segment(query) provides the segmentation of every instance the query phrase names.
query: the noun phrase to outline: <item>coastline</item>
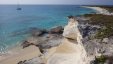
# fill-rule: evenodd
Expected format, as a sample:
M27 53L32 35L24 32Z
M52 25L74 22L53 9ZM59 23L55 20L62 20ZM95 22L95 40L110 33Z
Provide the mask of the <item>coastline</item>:
M22 48L19 44L8 48L8 50L6 52L2 53L0 53L0 62L5 59L12 56L12 55L19 54L19 53L22 49Z
M77 11L74 11L74 10L78 10L78 11L84 11L84 10L81 10L83 8L79 7L78 6L76 7L76 5L75 6L68 6L68 7L66 7L67 9L65 9L65 6L61 6L59 7L59 6L57 7L56 6L54 7L54 6L49 7L49 8L52 8L49 10L48 11L51 11L51 13L53 13L53 14L48 14L48 12L45 11L43 11L43 9L41 9L41 7L39 7L37 8L37 6L35 7L35 6L30 6L29 9L31 9L31 10L34 9L34 12L33 13L34 15L32 16L32 14L29 13L27 13L27 10L25 9L25 10L23 9L23 11L21 12L26 11L25 14L22 14L22 18L21 15L18 16L18 14L20 14L20 13L17 13L15 14L15 12L17 12L17 10L16 11L15 10L9 10L12 9L12 6L9 6L8 10L5 12L14 13L14 15L16 15L17 14L17 19L16 16L14 16L14 19L13 16L11 16L12 19L11 20L8 20L8 21L16 21L14 23L15 23L14 26L12 25L13 22L12 23L10 23L7 25L7 21L4 20L3 21L1 20L1 22L3 22L4 24L3 27L7 27L7 26L10 26L4 30L4 28L2 28L1 33L2 33L3 30L3 37L6 38L4 39L4 42L0 42L5 44L5 42L9 43L9 44L6 45L9 45L9 46L7 46L7 49L8 49L8 54L10 51L9 50L10 50L10 46L12 47L15 48L16 46L15 46L17 42L17 41L14 41L14 42L9 42L9 41L7 41L7 39L12 41L12 40L18 40L18 37L19 39L21 38L21 35L23 35L24 31L37 27L37 28L43 28L43 27L46 27L45 29L51 28L55 26L62 25L64 26L67 22L66 22L67 21L66 18L63 17L67 16L67 15L72 14L75 12L75 14L74 15L76 15L77 12L77 15L79 15ZM91 10L90 9L87 10L88 12L83 12L85 14L85 13L89 13L94 11ZM13 31L11 30L12 33L9 32L10 31L10 28L12 29L14 29L14 34ZM3 51L3 53L1 54L2 55L2 54L7 54L7 51L6 52ZM8 31L6 32L7 35L5 35L5 32L4 32L5 30ZM45 13L40 13L40 10ZM70 10L67 12L65 10L68 10L69 8ZM7 18L8 16L4 16L4 18ZM46 7L44 6L44 8L48 8L48 6ZM61 8L64 9L64 11L61 10ZM59 11L56 10L56 11L54 9L58 9ZM36 20L36 22L31 20ZM29 25L29 21L30 23L33 23ZM39 9L39 12L37 12L38 10L37 9ZM7 4L5 8L7 8ZM49 23L53 23L53 24L49 24ZM9 45L10 43L12 43L11 45ZM5 13L3 15L8 13ZM44 14L47 13L47 15ZM9 36L9 37L6 37L6 36ZM71 9L73 9L72 11ZM33 12L31 11L31 13ZM56 13L58 13L57 15ZM23 17L25 15L25 17ZM28 17L27 15L29 15ZM42 16L40 17L40 15ZM22 23L21 21L23 21ZM28 23L26 21L28 21ZM16 26L15 24L17 24ZM15 29L17 29L17 31ZM9 32L8 34L7 32ZM10 38L10 36L12 37ZM23 38L24 36L22 36ZM53 12L56 12L56 13ZM56 17L56 18L53 18ZM25 29L25 30L22 30ZM60 8L60 7L62 7ZM80 8L78 9L78 8ZM79 10L79 9L81 9ZM35 10L37 10L35 11ZM10 11L12 11L10 12ZM26 14L28 14L26 15ZM39 16L38 15L39 14ZM49 15L51 15L49 16ZM54 16L54 15L56 15ZM60 16L61 15L61 17ZM64 15L62 16L62 15ZM47 25L47 27L46 26ZM11 27L9 28L9 27ZM20 28L20 27L22 27ZM10 34L12 34L10 35ZM13 38L13 37L15 37ZM20 40L19 41L20 42ZM15 43L13 44L13 43ZM1 8L2 9L2 8ZM4 10L4 9L3 9ZM61 11L60 11L61 10ZM61 14L62 13L62 14ZM35 14L36 14L36 15ZM31 16L30 15L31 15ZM44 16L43 15L44 15ZM38 16L38 17L37 17ZM62 18L61 18L62 17ZM37 19L38 18L38 19ZM41 21L41 22L40 22ZM6 23L5 23L6 22ZM19 22L19 23L18 23ZM24 23L23 23L24 22ZM47 23L46 23L47 22ZM25 26L24 26L25 25ZM22 34L21 34L22 33ZM20 36L19 35L20 35ZM5 39L6 39L6 40ZM2 46L2 45L1 45ZM13 45L14 45L14 46ZM5 47L4 47L5 48ZM12 53L13 53L13 52Z
M22 46L19 45L22 43L18 44L17 44L9 47L5 52L3 50L3 53L0 53L0 61L1 61L13 55L17 54L22 50Z
M9 51L13 52L10 54L10 53L5 55L5 54L0 56L0 64L6 64L10 62L12 64L16 64L21 61L26 60L27 60L39 57L39 55L40 57L42 53L40 51L40 47L39 47L35 45L31 45L27 47L23 48L24 47L24 43L23 45L24 42L23 42L15 46L10 48ZM35 33L30 37L29 37L26 39L24 40L29 42L35 44L37 44L42 43L40 44L45 46L43 47L49 48L47 47L53 46L57 46L59 44L62 37L60 33L62 32L62 27L60 26L53 28L52 29L47 32L49 33L45 33L46 31L46 29L44 33L43 32L42 30L42 36L40 36L41 32L40 34L41 30L40 29L36 31L36 35ZM53 33L50 34L49 32L54 32L54 30L57 30L57 28L59 32L56 33L58 34L51 34ZM39 36L38 34L39 31ZM60 32L59 30L60 28ZM50 41L47 41L48 40Z
M2 60L3 62L5 61L11 57L16 59L16 58L20 58L17 56L20 55L21 57L22 58L22 55L26 55L27 54L29 56L30 54L33 54L32 56L29 57L32 58L34 57L34 55L38 55L34 53L38 53L38 52L29 49L37 48L36 47L27 47L27 50L26 49L22 49L22 47L20 46L20 44L15 46L9 49L8 49L9 52L12 52L7 54L7 53L3 55L0 56L0 63ZM104 13L102 8L99 7L88 7L88 6L82 6L86 8L89 8L98 11L98 13ZM28 57L25 57L25 60L26 60L26 58L28 58ZM8 62L11 62L11 60L8 61ZM20 59L18 61L22 61ZM16 55L13 57L13 55ZM23 52L22 54L21 52ZM29 52L29 54L27 52ZM14 64L13 62L12 64ZM24 60L24 59L21 59ZM37 47L38 48L38 47ZM17 62L17 61L16 61Z
M92 9L98 12L95 14L99 14L108 15L113 15L113 13L111 13L107 10L103 8L99 7L86 6L82 6L82 7Z
M40 56L41 54L38 47L34 46L30 46L24 49L23 50L21 46L19 46L15 47L17 46L14 47L9 51L13 52L14 54L12 54L8 56L4 57L6 56L0 56L0 64L6 64L10 62L12 63L10 64L17 64L17 62L25 60L27 60ZM97 15L98 14L102 14L109 15L107 10L103 10L103 8L97 7L85 7L88 8L98 11ZM106 13L106 11L107 11L107 12ZM14 52L17 52L15 53ZM11 58L11 59L10 60L10 58ZM16 59L16 60L15 61L15 59Z

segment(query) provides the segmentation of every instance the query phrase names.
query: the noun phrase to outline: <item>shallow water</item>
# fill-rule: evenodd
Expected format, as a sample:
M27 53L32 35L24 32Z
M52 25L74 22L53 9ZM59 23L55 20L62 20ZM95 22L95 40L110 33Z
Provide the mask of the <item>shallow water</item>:
M16 45L17 43L21 43L22 39L23 40L29 36L27 32L30 28L34 28L37 27L35 28L49 29L53 27L62 25L63 26L67 24L67 18L65 18L69 15L73 15L76 16L85 14L95 12L94 10L86 8L83 8L79 6L69 5L21 5L22 10L16 10L18 6L14 5L0 5L0 51L4 51L5 50L10 46Z

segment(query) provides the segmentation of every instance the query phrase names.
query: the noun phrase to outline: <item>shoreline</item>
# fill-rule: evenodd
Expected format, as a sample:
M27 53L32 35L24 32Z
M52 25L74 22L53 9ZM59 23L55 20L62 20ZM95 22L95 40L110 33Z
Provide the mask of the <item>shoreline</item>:
M113 13L111 13L107 10L103 8L99 7L86 6L82 6L82 7L92 9L98 12L95 14L99 14L108 15L113 15Z
M20 44L16 44L15 46L11 47L9 47L8 52L4 53L0 55L0 61L1 61L7 58L13 56L11 55L21 54L18 52L21 52L21 50L25 50L21 48L23 47L20 46L21 42ZM83 7L92 9L98 11L100 13L102 13L102 9L99 7L94 7L82 6ZM54 28L54 27L53 26L53 28ZM28 48L29 48L29 47L28 46ZM31 52L31 51L30 50L30 52ZM18 51L18 50L19 50L19 51Z
M0 61L1 61L11 56L19 53L22 49L22 48L19 43L17 46L17 44L13 46L8 48L7 51L6 51L2 53L0 53Z
M24 42L21 43L16 45L17 46L14 46L7 50L9 51L12 53L6 53L2 55L1 53L0 60L0 64L2 63L3 64L7 64L9 62L14 62L10 64L18 64L15 62L19 62L20 61L32 59L32 58L37 57L41 55L40 50L41 49L37 46L36 45L36 44L43 43L39 46L44 45L44 47L49 48L47 47L53 46L53 47L58 45L60 42L60 38L62 38L61 34L62 28L61 26L56 26L58 27L55 27L48 31L48 30L46 31L49 33L46 33L45 34L46 30L45 32L43 30L42 32L42 36L39 36L41 35L40 31L42 30L40 30L35 34L34 34L23 41L27 41L31 43L35 44L35 45L31 45L27 47L25 46L25 49L24 47L23 49L24 45L27 45L27 44L23 44ZM58 28L58 32L55 33L57 34L52 34L54 33L55 30L57 30ZM53 32L53 33L50 33L49 34L50 31ZM18 59L15 61L13 60ZM56 43L51 43L53 42L54 42ZM47 41L48 39L49 41ZM47 42L51 42L49 43ZM11 61L10 59L11 57ZM38 33L39 31L39 34Z
M52 53L55 51L58 53L66 53L71 52L76 51L74 52L75 54L76 52L77 51L80 52L79 54L78 52L78 55L82 52L83 51L81 51L77 49L77 47L73 47L73 45L74 42L75 44L76 38L74 35L75 40L73 41L74 40L67 37L68 36L64 37L68 39L65 40L65 39L62 41L62 34L59 35L60 32L56 34L53 34L54 32L55 31L56 32L60 31L58 30L64 31L64 27L63 30L61 27L56 29L54 27L52 31L51 32L54 31L51 34L50 31L44 32L44 35L40 37L39 35L42 35L43 34L43 30L41 34L40 32L42 31L40 30L37 32L34 31L33 33L35 33L32 35L37 36L37 35L39 36L35 39L33 37L33 39L28 37L28 38L24 40L27 41L27 47L26 45L23 41L22 43L15 45L17 46L14 46L8 49L9 53L10 52L9 54L7 53L2 56L1 54L0 57L0 64L6 64L10 62L12 64L16 64L22 61L28 60L29 62L29 60L34 58L39 57L44 53L42 52L47 52L47 50L43 50L44 49L49 49L47 48L55 47L55 49L54 48L52 50L52 52L50 51ZM109 11L100 7L92 7L84 6L85 8L89 8L97 11L97 14L102 14L109 15ZM57 51L55 50L56 48L57 47L53 45L57 45L55 44L59 42L65 43L63 44L65 45L61 45L61 43L60 44L61 46L60 47L58 46L60 48L57 48ZM79 57L75 55L70 55L72 56L72 58L66 57L69 59L73 59L75 60L75 58L73 58L73 56L76 56L76 58L78 57L79 59ZM70 23L69 27L72 27L70 26L74 24L75 23ZM79 36L81 40L83 38ZM66 43L70 43L72 44L67 44L66 46ZM69 46L70 46L69 49L66 47ZM52 61L55 61L55 59L52 59ZM72 46L73 48L73 50L71 51L72 47L71 49ZM25 48L23 48L24 46L25 44ZM45 36L45 32L46 32L46 34ZM70 51L67 51L68 49ZM37 43L38 45L35 44ZM43 45L42 47L40 46ZM81 54L80 57L81 59ZM72 18L74 18L73 16ZM66 31L68 31L67 29ZM71 31L70 29L69 31ZM61 39L60 37L61 35ZM73 38L73 36L71 37ZM76 50L74 49L76 49L78 50ZM41 51L42 49L43 51ZM48 41L49 40L51 41Z

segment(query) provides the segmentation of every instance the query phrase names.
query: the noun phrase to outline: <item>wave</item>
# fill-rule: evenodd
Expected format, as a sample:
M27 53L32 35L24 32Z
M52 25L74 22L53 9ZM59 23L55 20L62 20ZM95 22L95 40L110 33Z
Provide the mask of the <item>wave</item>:
M0 43L0 54L4 54L7 53L7 50L6 50L8 46L6 44Z

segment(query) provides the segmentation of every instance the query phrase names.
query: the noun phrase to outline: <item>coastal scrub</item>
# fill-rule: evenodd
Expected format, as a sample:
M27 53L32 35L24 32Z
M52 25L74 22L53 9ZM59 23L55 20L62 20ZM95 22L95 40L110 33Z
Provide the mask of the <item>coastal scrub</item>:
M90 21L87 22L92 25L98 25L102 27L98 30L98 31L95 37L101 39L101 38L105 38L108 37L113 36L113 16L112 15L108 15L96 14L85 14L84 16L88 18L89 18Z

